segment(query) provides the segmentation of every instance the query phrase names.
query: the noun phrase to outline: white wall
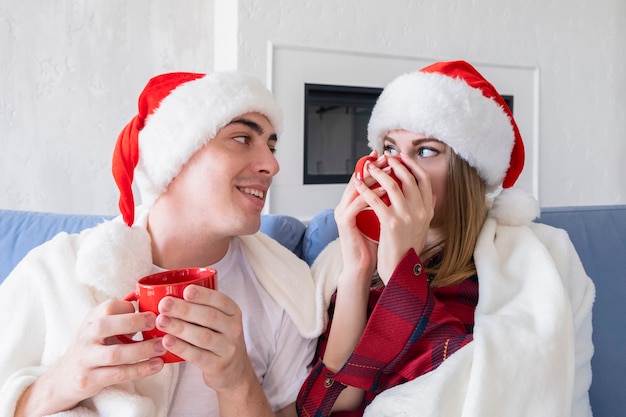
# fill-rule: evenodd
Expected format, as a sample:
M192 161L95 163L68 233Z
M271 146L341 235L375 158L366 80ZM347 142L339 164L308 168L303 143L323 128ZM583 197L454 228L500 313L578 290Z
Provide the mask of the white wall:
M118 193L111 176L111 156L117 135L136 112L137 98L149 78L159 73L179 70L201 72L211 71L213 64L212 2L201 0L104 0L0 0L0 208L80 213L116 214Z
M69 1L0 0L0 208L100 213L116 213L117 193L110 175L110 156L117 134L134 113L136 99L147 78L157 73L174 70L207 71L213 67L213 36L221 48L234 48L237 57L228 56L219 66L234 66L268 81L272 79L267 43L436 60L457 58L487 64L538 69L538 191L542 206L610 204L626 204L626 118L623 113L626 106L626 3L622 0L579 1L563 0L529 0L514 2L495 0L385 0L328 0L306 1L278 0L238 0L238 9L216 8L236 21L238 37L213 32L213 2L200 0ZM302 155L286 155L279 152L281 163ZM298 137L283 137L283 141L300 141ZM271 203L281 208L278 194Z

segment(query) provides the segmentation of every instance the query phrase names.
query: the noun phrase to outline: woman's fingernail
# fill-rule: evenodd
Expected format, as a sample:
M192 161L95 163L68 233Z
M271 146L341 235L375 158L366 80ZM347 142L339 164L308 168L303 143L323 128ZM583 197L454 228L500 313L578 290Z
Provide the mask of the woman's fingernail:
M360 186L362 183L362 182L358 177L354 177L353 180L354 185L356 186Z

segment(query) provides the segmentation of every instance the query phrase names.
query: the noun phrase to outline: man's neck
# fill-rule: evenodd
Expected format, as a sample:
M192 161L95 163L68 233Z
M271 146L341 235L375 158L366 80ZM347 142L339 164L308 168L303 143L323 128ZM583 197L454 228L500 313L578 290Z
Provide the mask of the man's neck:
M153 264L164 269L174 269L192 267L202 267L215 264L225 256L229 248L231 237L219 236L213 236L205 232L201 233L197 230L187 230L179 228L174 228L157 221L151 222L149 216L148 223L148 231L151 237L152 253Z

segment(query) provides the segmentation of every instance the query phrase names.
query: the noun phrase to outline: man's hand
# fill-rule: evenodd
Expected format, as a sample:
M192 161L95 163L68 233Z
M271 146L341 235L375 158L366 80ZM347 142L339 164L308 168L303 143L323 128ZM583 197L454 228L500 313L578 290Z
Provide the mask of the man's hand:
M242 314L238 305L229 297L218 291L190 284L184 291L183 298L165 297L159 304L159 315L156 322L158 329L167 333L162 340L166 349L201 369L205 384L216 391L221 415L254 416L274 416L248 357L243 331Z
M130 334L155 328L155 313L136 313L133 305L128 301L110 300L101 304L88 313L78 330L76 336L63 356L25 392L18 402L16 416L30 416L52 414L74 408L80 401L93 396L106 387L152 375L160 371L163 366L163 361L159 356L165 352L161 338L129 344L121 344L115 335Z

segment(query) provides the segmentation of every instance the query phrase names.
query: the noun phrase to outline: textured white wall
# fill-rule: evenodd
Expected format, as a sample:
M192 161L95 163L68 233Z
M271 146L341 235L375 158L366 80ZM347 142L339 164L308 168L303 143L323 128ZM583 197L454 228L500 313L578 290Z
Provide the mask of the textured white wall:
M436 60L461 59L489 64L539 68L539 198L543 206L608 204L626 204L626 105L626 2L622 0L603 0L596 2L580 0L525 0L517 2L496 0L394 0L378 1L346 0L293 2L289 0L239 0L239 67L266 79L267 40L273 43L425 58Z
M606 204L626 204L626 118L623 113L626 106L626 3L622 0L521 0L513 3L499 0L302 0L238 0L238 38L225 40L237 51L237 67L268 80L267 42L437 59L465 59L478 62L539 68L539 175L540 198L543 206ZM147 79L156 73L176 70L207 71L213 68L213 40L221 35L213 32L213 2L204 0L57 0L53 2L30 0L0 0L0 208L86 213L116 213L117 195L110 173L110 157L117 134L135 112L136 99Z
M213 66L212 2L204 0L173 1L169 0L54 0L0 0L0 208L80 213L117 214L117 193L110 170L112 152L117 135L136 112L137 99L147 80L158 73L181 70L203 72L210 71Z

